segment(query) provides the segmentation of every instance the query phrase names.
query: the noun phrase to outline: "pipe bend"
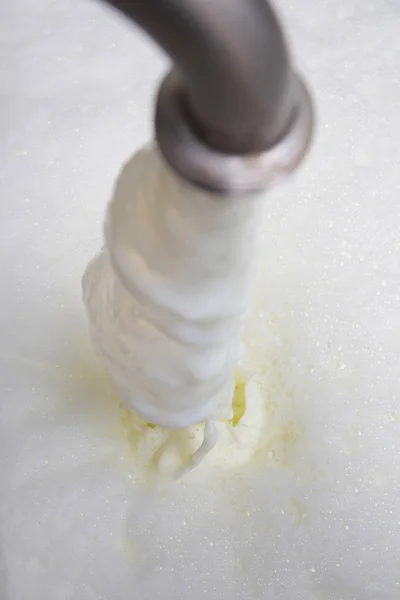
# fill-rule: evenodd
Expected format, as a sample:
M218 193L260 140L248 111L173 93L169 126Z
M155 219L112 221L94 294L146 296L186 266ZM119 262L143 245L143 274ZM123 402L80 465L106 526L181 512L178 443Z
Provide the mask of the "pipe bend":
M193 177L191 166L180 167L174 156L177 144L182 143L176 130L183 125L173 120L185 121L186 132L185 143L190 145L195 140L203 146L204 153L209 149L223 156L242 156L263 153L275 147L291 130L303 108L298 104L305 94L299 94L299 86L290 64L288 52L278 20L266 0L105 0L137 24L167 53L174 63L174 75L165 82L159 95L156 122L157 139L164 156L174 169L197 185L221 191L213 182L207 184L207 176ZM234 182L221 187L234 190L238 185ZM176 103L173 116L166 105ZM308 147L310 131L307 139L300 143Z

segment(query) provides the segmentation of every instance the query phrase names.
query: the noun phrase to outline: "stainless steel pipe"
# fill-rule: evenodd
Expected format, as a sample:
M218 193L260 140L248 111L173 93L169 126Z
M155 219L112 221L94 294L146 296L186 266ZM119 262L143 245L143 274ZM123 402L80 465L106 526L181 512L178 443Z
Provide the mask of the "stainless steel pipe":
M312 126L312 110L308 93L291 68L288 53L278 21L266 0L106 0L108 4L119 10L145 30L173 60L174 68L163 83L158 97L156 115L156 137L165 159L176 172L195 185L215 192L231 194L256 191L269 185L276 177L292 170L301 160L309 144Z

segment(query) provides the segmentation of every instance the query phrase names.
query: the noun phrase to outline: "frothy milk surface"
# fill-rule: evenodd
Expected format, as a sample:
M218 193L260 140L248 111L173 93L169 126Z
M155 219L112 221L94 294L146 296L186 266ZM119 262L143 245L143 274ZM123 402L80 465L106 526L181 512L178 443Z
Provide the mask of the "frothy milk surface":
M400 547L399 274L400 238L398 146L400 82L399 78L398 3L384 0L340 0L335 3L284 0L279 4L296 61L315 94L318 128L311 156L295 177L265 197L252 310L245 327L243 364L236 378L237 416L245 393L247 409L236 427L220 424L220 442L199 467L180 482L170 484L167 477L149 477L163 442L172 442L159 471L165 474L199 439L196 424L189 428L193 435L170 438L167 430L139 427L121 403L90 343L79 283L85 267L101 246L103 217L122 165L152 137L151 122L154 90L167 64L144 37L102 6L86 0L17 0L3 5L0 21L0 126L1 130L0 277L1 281L0 406L0 583L2 600L87 600L174 599L247 600L397 600L400 592Z

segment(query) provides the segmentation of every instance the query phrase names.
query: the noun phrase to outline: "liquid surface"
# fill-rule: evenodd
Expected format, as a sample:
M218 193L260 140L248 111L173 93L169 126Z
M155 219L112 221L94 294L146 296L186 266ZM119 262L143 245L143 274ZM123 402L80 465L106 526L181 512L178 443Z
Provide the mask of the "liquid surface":
M101 246L104 212L122 164L152 136L152 100L156 86L166 68L155 48L100 4L84 0L16 0L2 3L0 22L0 144L1 160L0 245L0 600L298 600L399 600L399 525L400 506L399 303L400 216L399 211L399 2L388 0L339 0L335 3L281 0L279 4L295 60L315 93L319 128L309 160L293 179L266 197L256 292L244 339L250 374L257 372L246 394L247 410L233 434L256 431L258 441L231 446L243 450L242 461L218 447L198 469L177 485L148 486L129 439L132 420L127 418L90 344L79 284L86 264ZM266 420L244 428L253 397L264 403ZM248 446L257 450L246 456Z

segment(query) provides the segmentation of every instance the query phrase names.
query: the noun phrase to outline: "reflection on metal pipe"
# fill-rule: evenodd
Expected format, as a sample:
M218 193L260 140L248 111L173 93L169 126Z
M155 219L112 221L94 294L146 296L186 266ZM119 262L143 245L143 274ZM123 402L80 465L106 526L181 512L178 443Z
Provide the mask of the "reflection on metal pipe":
M156 109L156 137L165 159L176 172L194 184L212 191L231 194L256 191L265 188L277 178L293 170L301 160L309 145L312 127L312 114L310 98L305 88L291 68L288 53L278 21L267 0L107 0L108 4L119 10L145 30L173 60L174 67L161 86Z

